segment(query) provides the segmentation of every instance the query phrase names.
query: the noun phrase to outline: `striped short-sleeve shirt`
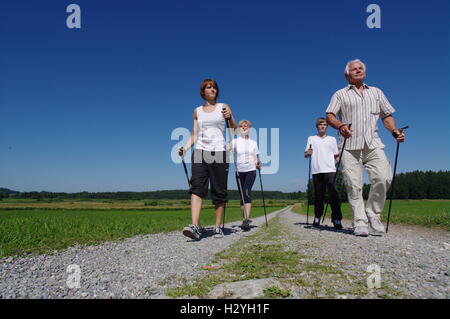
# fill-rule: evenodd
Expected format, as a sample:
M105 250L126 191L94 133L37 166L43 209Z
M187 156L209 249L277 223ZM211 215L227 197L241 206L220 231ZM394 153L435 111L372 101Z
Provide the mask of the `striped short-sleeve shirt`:
M347 139L346 146L346 150L363 150L365 142L370 149L378 147L383 148L385 147L378 134L378 128L377 124L379 117L384 118L395 112L395 110L389 102L382 91L378 88L364 84L364 89L362 93L354 85L350 85L334 93L327 109L325 113L333 113L343 123L347 124L351 123L352 137ZM341 148L343 143L344 138L340 134L339 148Z

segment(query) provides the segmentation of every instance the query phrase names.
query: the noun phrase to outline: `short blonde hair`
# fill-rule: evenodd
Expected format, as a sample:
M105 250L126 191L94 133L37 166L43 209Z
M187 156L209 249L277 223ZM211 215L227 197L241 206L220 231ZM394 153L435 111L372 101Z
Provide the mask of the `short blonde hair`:
M251 122L247 120L242 120L238 123L238 127L239 127L243 124L247 124L250 129L252 126Z
M327 119L320 117L322 118L318 118L316 121L316 129L319 125L320 124L325 123L328 127L328 124L326 120Z

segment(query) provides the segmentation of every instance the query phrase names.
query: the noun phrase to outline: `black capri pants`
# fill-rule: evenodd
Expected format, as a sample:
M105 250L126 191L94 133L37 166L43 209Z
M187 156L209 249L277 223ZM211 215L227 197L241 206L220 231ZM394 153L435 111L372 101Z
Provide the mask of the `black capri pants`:
M208 193L208 182L210 185L213 205L219 205L228 201L227 185L229 166L227 153L225 151L213 152L195 149L192 155L192 175L190 181L190 194L194 194L202 198L202 199L206 197Z
M245 204L246 203L251 203L251 191L256 178L256 170L252 171L246 172L239 172L239 179L241 183L240 183L243 189L243 192L242 192ZM240 190L239 183L237 174L236 173L236 177L238 188L239 192ZM245 205L244 204L241 198L241 206Z

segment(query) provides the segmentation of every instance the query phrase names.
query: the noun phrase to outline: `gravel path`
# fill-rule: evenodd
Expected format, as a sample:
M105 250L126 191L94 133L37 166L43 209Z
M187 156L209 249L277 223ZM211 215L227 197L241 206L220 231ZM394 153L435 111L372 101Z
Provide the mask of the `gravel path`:
M50 255L42 255L23 258L0 258L0 298L165 298L164 290L174 282L201 277L207 272L200 267L208 264L215 254L227 248L238 240L253 233L264 227L254 227L250 232L242 232L238 226L239 222L226 224L225 238L219 239L212 238L212 229L208 228L206 236L199 241L193 241L183 236L180 231L139 236L120 241L110 242L95 246L78 246ZM322 227L319 231L306 225L306 217L292 213L288 208L267 215L269 220L278 214L285 228L296 236L295 242L285 243L320 261L324 259L335 262L345 272L361 278L367 278L367 266L373 264L380 265L382 282L391 288L405 291L406 297L427 298L449 298L449 265L450 239L447 231L410 226L390 225L389 234L383 237L370 236L365 238L353 236L349 228L352 223L344 221L345 230L335 231L329 227ZM71 273L67 271L67 267L74 264L79 266L81 275L80 288L69 289L67 283ZM260 226L266 222L263 216L253 219L253 225Z
M182 230L168 233L162 233L133 237L122 241L110 242L95 246L76 246L52 255L44 255L22 258L0 258L0 298L159 298L163 298L166 287L177 278L194 278L206 273L201 267L207 264L213 256L241 238L255 232L258 228L254 226L250 232L242 232L239 226L242 222L225 223L225 238L217 239L213 237L213 229L209 227L204 237L199 241L194 241L182 235ZM69 288L67 280L76 276L73 270L67 270L69 265L78 265L80 270L80 288ZM252 226L265 225L265 217L253 218ZM267 215L269 221L278 211Z
M289 210L283 213L280 221L300 238L294 247L317 261L326 260L336 265L347 274L366 281L371 272L367 272L367 266L372 265L379 265L382 286L386 286L393 290L405 292L399 298L450 298L450 237L447 231L415 226L394 225L390 224L388 234L384 236L357 237L352 234L351 227L351 221L343 221L344 229L339 231L333 229L332 224L316 229L306 224L306 216L293 213ZM376 298L378 294L374 293L367 297Z

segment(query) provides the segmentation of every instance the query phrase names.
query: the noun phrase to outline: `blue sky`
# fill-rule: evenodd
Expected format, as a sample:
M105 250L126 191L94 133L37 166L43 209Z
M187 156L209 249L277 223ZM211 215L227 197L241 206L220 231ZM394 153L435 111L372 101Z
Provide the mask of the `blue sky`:
M297 191L306 189L309 162L302 157L307 136L315 134L314 120L323 115L333 93L346 85L343 70L348 59L361 58L367 65L367 84L381 88L397 111L395 117L399 126L409 125L407 140L400 148L398 172L417 170L449 170L449 164L449 4L448 0L385 1L337 0L317 1L206 1L200 0L178 1L23 1L4 1L0 15L0 186L20 191L139 191L187 188L182 165L172 163L170 151L177 141L171 141L171 131L178 127L191 128L192 110L202 103L198 90L201 80L210 77L218 80L221 92L220 101L230 105L236 118L251 120L255 128L280 128L280 153L278 174L263 175L264 188L268 190ZM81 29L68 29L66 8L71 2L81 6ZM381 29L368 29L366 7L373 2L381 7ZM393 161L396 144L379 122L380 129L388 157ZM229 189L236 189L235 181L230 178ZM336 137L336 131L330 128L328 134Z

